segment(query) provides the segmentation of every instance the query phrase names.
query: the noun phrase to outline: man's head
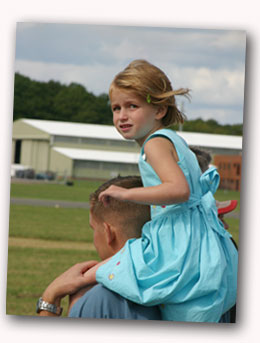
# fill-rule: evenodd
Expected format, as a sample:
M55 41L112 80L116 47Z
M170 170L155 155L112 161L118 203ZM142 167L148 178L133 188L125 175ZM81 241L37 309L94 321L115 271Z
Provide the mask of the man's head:
M210 153L204 150L198 148L194 146L189 149L195 154L199 164L201 171L204 172L208 169L211 161L211 157Z
M116 185L125 188L129 188L142 187L143 185L140 177L136 176L129 176L125 177L118 177L110 180L100 186L94 193L90 195L90 225L94 232L94 244L101 259L104 259L110 257L120 249L129 238L136 238L141 236L142 227L146 222L150 220L150 208L146 205L142 205L130 202L125 202L110 198L108 206L104 206L103 202L98 200L99 194L111 185Z

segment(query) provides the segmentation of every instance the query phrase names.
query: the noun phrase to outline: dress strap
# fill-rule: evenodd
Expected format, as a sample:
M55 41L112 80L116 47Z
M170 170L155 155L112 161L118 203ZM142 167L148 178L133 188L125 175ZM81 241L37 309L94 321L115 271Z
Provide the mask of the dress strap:
M180 149L180 144L176 142L179 140L181 140L184 142L182 138L176 134L176 132L172 130L168 129L161 129L157 131L156 131L146 138L141 148L141 155L144 160L146 159L146 157L144 153L144 148L146 143L151 139L155 137L162 137L169 140L175 147L177 151L177 152L179 156L181 152ZM186 142L185 143L186 145Z

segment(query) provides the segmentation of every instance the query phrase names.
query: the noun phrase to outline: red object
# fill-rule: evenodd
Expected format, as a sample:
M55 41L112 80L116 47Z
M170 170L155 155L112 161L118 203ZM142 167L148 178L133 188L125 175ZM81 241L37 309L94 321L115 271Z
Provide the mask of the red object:
M218 201L216 201L216 205L218 210L218 214L225 214L230 212L234 210L237 206L237 200L229 200L227 201L222 201L224 202Z

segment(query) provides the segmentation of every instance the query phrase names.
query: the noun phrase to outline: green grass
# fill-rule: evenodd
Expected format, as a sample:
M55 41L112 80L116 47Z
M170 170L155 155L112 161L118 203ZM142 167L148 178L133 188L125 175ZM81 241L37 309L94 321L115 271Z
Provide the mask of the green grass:
M88 202L90 194L96 190L102 183L97 181L74 181L74 186L68 186L62 183L58 184L51 184L45 183L37 184L33 184L11 183L11 191L10 193L11 197L22 198L42 199L55 200L73 201L84 202Z
M56 242L55 248L10 246L8 256L7 302L7 314L20 315L35 315L35 311L36 301L50 282L56 277L74 264L81 261L92 259L98 259L97 252L88 250L62 249L61 246L62 242L92 242L93 233L89 226L89 210L74 208L58 208L15 205L10 205L10 224L9 233L10 237L18 237L27 239L31 238L42 239ZM88 201L89 194L94 191L102 182L78 181L71 187L60 184L12 184L11 189L11 197L38 198L43 199L77 201ZM222 201L230 199L236 199L239 203L240 193L236 192L219 190L216 194L216 199ZM230 227L229 231L238 244L239 224L239 220L232 218L225 218ZM66 308L68 301L66 298L62 304ZM239 212L239 204L235 212Z
M229 230L228 228L229 233L230 233L237 244L238 246L239 244L239 219L231 218L225 218L225 220L228 224L229 226Z
M19 246L9 246L8 257L7 301L7 314L20 315L35 315L35 311L36 301L50 282L56 277L74 264L81 261L92 259L99 259L95 251L84 250L60 249L58 245L65 241L78 242L93 242L93 232L89 227L89 210L73 208L56 208L14 205L10 205L10 214L9 237L34 238L48 240L56 242L57 248L31 248ZM69 300L65 298L63 306L66 308Z
M219 201L233 200L237 200L238 202L237 208L236 208L234 212L239 212L240 210L240 192L238 191L222 190L218 190L215 194L215 198Z
M8 256L7 294L7 302L6 313L14 315L36 315L35 309L37 300L41 295L49 283L71 266L78 262L89 260L99 260L96 252L55 249L42 249L15 247L9 247ZM62 305L68 305L68 299L64 299Z
M22 198L43 199L54 200L77 201L88 202L89 195L97 189L102 183L98 181L74 181L74 186L67 186L63 184L50 184L46 183L38 184L27 184L11 183L11 197ZM216 199L220 201L231 199L238 200L238 206L236 211L239 211L240 207L240 192L235 191L223 190L218 190L215 195Z
M215 195L215 198L220 201L233 200L237 200L238 202L236 209L231 213L239 213L240 209L240 192L236 191L224 190L218 190ZM231 234L238 246L239 242L239 219L225 216L224 220L228 223L229 227L229 230L228 230Z
M220 201L233 200L237 200L238 204L236 208L233 212L234 213L239 213L240 209L240 192L236 191L224 190L218 190L215 195L215 198ZM239 219L225 216L224 220L228 223L229 227L229 230L228 230L231 234L238 246L239 242Z
M78 208L55 208L20 205L10 205L10 213L9 236L13 237L34 238L61 241L71 241L92 242L93 237L93 233L89 226L89 210Z

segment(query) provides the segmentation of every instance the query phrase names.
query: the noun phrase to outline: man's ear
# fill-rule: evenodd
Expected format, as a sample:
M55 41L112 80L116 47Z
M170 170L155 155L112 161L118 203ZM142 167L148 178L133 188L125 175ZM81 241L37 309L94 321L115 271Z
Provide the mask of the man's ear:
M161 120L166 114L168 109L168 106L158 106L157 110L156 117L157 120Z
M107 244L111 246L115 240L116 238L116 236L112 226L109 223L105 222L103 223L104 227L104 233L106 238Z

